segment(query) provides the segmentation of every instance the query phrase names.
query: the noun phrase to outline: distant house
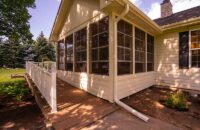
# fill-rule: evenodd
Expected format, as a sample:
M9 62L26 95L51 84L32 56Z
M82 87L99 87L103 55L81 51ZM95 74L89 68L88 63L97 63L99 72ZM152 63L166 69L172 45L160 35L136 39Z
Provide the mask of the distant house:
M50 37L51 40L56 42L57 48L57 61L58 77L71 84L97 96L112 102L114 101L114 96L120 99L135 93L153 85L165 85L190 89L200 90L200 6L187 10L173 14L171 0L164 0L161 6L161 13L162 17L153 21L148 17L128 0L73 0L75 1L62 0Z

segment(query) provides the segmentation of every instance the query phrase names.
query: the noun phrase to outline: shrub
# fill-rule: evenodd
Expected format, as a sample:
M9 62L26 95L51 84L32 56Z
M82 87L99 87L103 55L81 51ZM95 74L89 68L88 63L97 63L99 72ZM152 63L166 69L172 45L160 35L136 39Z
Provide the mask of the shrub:
M18 80L20 81L6 82L4 82L0 83L0 94L1 94L14 97L17 99L15 100L21 101L23 97L29 94L29 89L27 88L25 88L24 83L26 81L22 80Z
M178 91L175 93L173 93L169 95L168 96L164 102L164 106L165 105L170 108L176 109L180 111L185 111L189 109L187 103L187 97L182 91Z

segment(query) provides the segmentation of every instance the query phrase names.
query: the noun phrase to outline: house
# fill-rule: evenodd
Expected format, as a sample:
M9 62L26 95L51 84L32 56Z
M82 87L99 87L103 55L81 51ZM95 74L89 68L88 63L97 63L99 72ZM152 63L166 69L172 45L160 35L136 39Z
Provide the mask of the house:
M148 120L144 116L121 103L120 99L138 92L153 85L163 85L200 91L200 6L173 14L171 0L164 0L161 4L161 19L152 20L128 0L62 0L50 36L50 40L55 42L57 49L57 77L72 85L113 103L114 102L127 109L143 119ZM46 90L50 86L55 86L56 75L50 76L41 72L37 66L27 65L27 70L36 83L42 93L52 107L56 112L56 97L56 87ZM40 81L46 81L45 83Z
M161 13L162 17L153 21L148 17L128 0L76 0L72 1L62 0L50 37L50 39L56 43L57 47L57 61L58 77L74 86L84 90L92 94L114 103L114 97L121 99L156 84L161 85L165 85L195 90L200 90L200 17L200 7L197 7L173 14L171 0L164 0L161 6Z

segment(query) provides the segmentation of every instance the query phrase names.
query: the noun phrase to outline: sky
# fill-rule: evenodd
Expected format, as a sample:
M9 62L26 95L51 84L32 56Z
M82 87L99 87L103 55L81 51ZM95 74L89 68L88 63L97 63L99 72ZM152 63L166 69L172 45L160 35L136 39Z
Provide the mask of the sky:
M29 22L30 22L31 31L34 36L33 38L36 39L39 35L42 30L44 34L47 38L50 36L51 31L59 6L61 0L36 0L36 8L34 9L29 9L29 13L33 16L32 17ZM129 0L134 4L140 9L147 15L152 19L155 19L160 17L160 2L161 4L163 0ZM173 13L179 12L193 7L198 6L200 5L200 0L171 0L171 1L173 5Z

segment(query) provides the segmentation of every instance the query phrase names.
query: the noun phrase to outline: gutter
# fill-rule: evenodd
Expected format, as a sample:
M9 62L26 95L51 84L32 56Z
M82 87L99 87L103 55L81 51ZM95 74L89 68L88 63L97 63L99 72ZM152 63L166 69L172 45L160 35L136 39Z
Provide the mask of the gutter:
M149 118L145 115L130 107L124 103L119 100L117 96L117 73L115 68L114 70L113 80L114 94L114 102L129 112L139 118L145 122L148 122ZM129 4L126 4L124 11L116 18L114 18L114 33L115 31L114 36L115 42L116 44L117 34L117 24L121 18L123 18L129 11ZM115 60L113 61L117 61L117 50L115 46L114 51L114 58Z

